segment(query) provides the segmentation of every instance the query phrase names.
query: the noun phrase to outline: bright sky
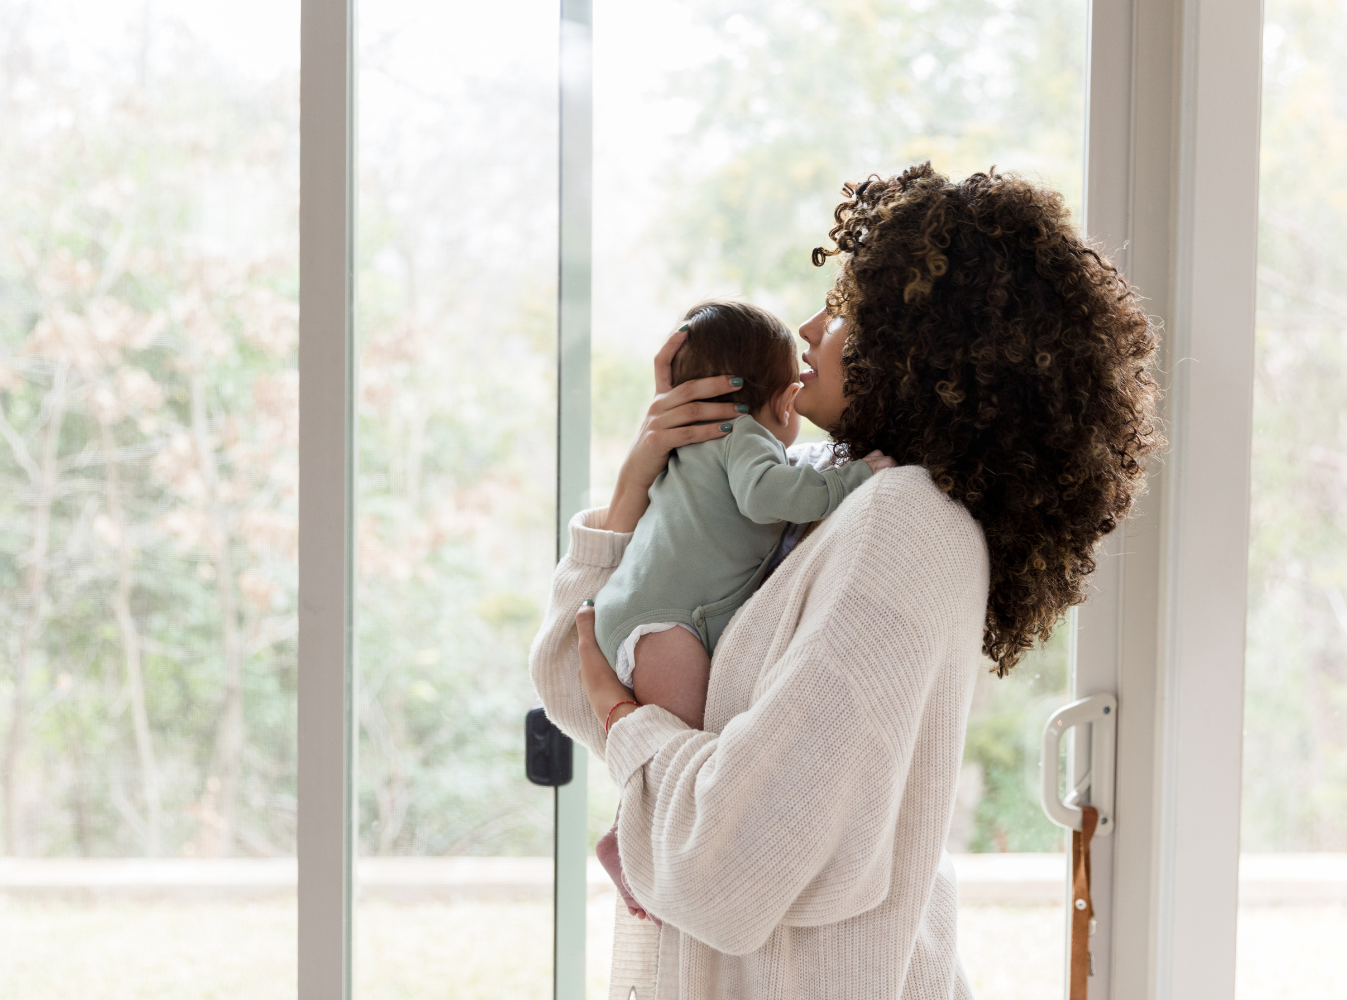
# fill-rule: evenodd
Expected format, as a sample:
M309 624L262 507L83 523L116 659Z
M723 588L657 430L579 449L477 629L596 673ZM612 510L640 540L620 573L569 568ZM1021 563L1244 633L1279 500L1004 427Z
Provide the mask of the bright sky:
M65 49L74 60L99 61L122 58L135 51L137 30L147 15L157 21L176 21L186 26L194 36L209 42L223 60L244 74L265 77L299 65L299 3L294 0L229 0L228 4L200 0L43 0L29 4L32 22L40 40ZM0 0L6 6L21 6L13 0Z
M299 65L300 7L298 0L231 0L228 4L199 0L43 0L29 5L33 21L44 39L59 39L72 56L107 56L132 51L135 33L147 14L156 21L179 21L241 72L266 76ZM397 35L399 54L422 68L438 65L446 72L478 76L498 74L510 60L556 49L558 0L493 0L487 3L450 0L365 0L358 8L359 32L364 46ZM669 0L597 0L595 14L602 67L621 75L696 65L696 49L707 41L697 37L680 5ZM23 7L17 0L0 0L4 6Z

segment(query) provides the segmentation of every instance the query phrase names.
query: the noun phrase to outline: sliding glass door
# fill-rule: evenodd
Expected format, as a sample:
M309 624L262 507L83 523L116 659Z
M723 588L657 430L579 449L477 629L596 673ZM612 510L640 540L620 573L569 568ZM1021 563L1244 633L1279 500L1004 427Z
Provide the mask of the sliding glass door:
M525 780L523 719L536 700L527 669L527 649L541 619L555 557L558 179L558 24L556 4L529 0L487 4L417 0L363 0L358 19L358 171L356 599L358 825L355 990L360 999L547 997L552 991L553 792Z
M1237 996L1244 1000L1331 996L1342 992L1341 941L1347 930L1347 420L1347 176L1340 157L1324 154L1347 135L1347 93L1336 71L1347 32L1347 12L1340 4L1270 2L1266 5L1251 521L1249 615L1246 679Z
M685 0L633 3L599 0L594 4L594 268L592 504L603 504L652 390L651 356L685 310L704 296L741 296L774 310L794 328L820 308L835 269L812 267L810 250L825 242L843 183L888 174L926 159L953 178L989 168L1020 172L1062 191L1079 217L1084 174L1086 3L1082 0L1041 3L827 3L768 0L731 5ZM1064 835L1039 808L1039 742L1046 717L1068 699L1071 624L1064 622L1054 639L1003 681L987 670L978 685L949 847L961 875L961 951L977 996L1000 1000L1061 995L1065 948ZM591 998L607 995L607 954L615 914L611 888L599 875L590 908ZM590 844L612 824L617 792L602 767L589 773ZM804 438L823 441L823 432L809 427Z

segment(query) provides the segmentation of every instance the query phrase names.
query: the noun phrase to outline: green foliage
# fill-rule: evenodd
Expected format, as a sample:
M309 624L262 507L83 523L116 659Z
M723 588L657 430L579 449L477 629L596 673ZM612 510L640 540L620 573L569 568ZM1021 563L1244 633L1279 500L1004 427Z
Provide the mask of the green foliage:
M1044 3L959 0L931 4L909 0L854 0L825 4L794 0L742 0L733 4L693 2L700 21L717 40L719 54L684 84L699 110L679 162L716 167L709 174L690 166L666 224L679 252L672 265L683 278L712 274L754 296L768 296L794 317L815 312L832 279L830 269L814 269L808 255L824 238L842 185L876 173L886 176L927 158L953 177L993 167L1039 175L1079 205L1083 131L1084 3L1069 0Z
M1032 652L1005 678L997 678L990 669L979 676L966 736L963 780L981 783L967 849L976 852L1033 852L1062 850L1062 831L1047 820L1039 804L1041 735L1048 716L1066 701L1069 665L1068 626L1059 627L1049 642Z
M393 42L368 54L361 79L369 113L362 128L358 337L360 341L358 656L361 734L359 778L361 851L372 854L551 854L552 795L524 779L523 717L536 700L527 669L527 648L540 622L555 555L555 210L526 199L482 199L487 180L508 177L514 189L548 191L555 166L552 109L544 80L522 73L506 88L500 79L458 81L462 89L442 92L414 83L424 68L398 60ZM397 87L397 114L383 114L389 87Z
M591 387L592 397L591 424L597 437L617 440L624 443L634 434L650 404L654 389L654 379L650 359L630 356L624 353L599 351L595 353L591 366Z

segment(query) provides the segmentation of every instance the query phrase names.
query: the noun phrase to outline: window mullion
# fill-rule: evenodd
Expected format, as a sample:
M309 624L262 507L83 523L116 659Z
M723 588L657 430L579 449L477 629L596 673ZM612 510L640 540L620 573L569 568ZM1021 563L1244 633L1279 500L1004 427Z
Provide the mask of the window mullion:
M299 996L305 1000L332 1000L351 996L351 909L354 837L353 613L354 347L354 0L303 0L301 18L300 312L298 839L299 889Z
M563 0L561 8L559 70L559 207L557 481L556 514L557 558L565 554L570 518L588 504L590 485L590 366L592 242L592 9L590 0ZM583 1000L585 995L586 869L588 856L587 813L587 753L578 745L574 750L572 782L556 789L555 832L554 992L558 1000Z

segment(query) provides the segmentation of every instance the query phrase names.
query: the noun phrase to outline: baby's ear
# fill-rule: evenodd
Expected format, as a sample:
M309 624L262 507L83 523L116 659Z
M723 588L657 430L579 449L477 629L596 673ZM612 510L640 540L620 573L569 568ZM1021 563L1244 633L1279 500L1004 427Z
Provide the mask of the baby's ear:
M792 382L778 392L772 401L772 410L778 421L784 425L789 421L794 400L796 396L803 386L803 382Z

